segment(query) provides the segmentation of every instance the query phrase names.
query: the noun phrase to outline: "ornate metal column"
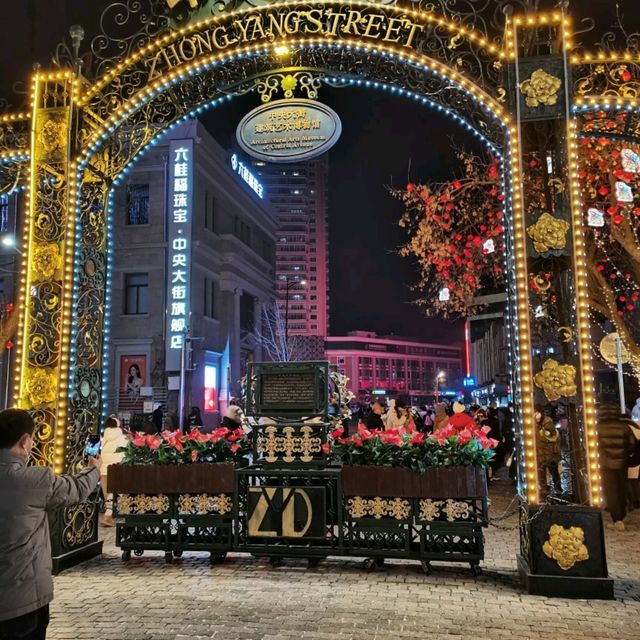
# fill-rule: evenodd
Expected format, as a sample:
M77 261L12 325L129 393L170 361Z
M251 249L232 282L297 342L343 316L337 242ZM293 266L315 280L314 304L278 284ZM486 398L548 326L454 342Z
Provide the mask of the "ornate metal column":
M75 164L71 161L74 106L78 85L71 71L36 75L31 89L33 103L29 199L25 229L20 308L18 365L15 396L19 406L32 411L37 427L33 459L34 464L53 467L56 473L74 472L81 468L85 441L78 440L75 417L69 415L69 367L73 352L71 336L74 319L74 265L76 245L76 203L78 184ZM94 502L50 513L55 572L74 562L100 553L102 545L97 539L97 507Z
M562 11L549 15L512 17L507 33L508 52L513 60L511 71L512 110L518 123L514 150L519 156L522 176L513 175L515 245L513 258L519 281L518 302L520 321L528 325L528 344L521 344L520 374L522 395L524 455L519 473L520 489L529 506L522 520L521 553L519 563L522 579L532 593L597 597L612 597L613 589L607 574L600 510L600 491L596 441L582 218L577 173L576 134L571 112L572 99L567 52L570 48L570 26Z

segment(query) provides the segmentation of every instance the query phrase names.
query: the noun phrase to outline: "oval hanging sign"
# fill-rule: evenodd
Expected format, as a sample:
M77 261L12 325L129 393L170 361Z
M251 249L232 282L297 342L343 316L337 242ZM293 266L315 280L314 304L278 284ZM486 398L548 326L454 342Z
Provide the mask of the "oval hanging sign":
M257 107L244 116L237 128L236 135L239 145L250 155L265 162L278 163L296 162L311 159L328 151L337 141L341 135L342 127L339 116L328 106L310 99L285 99Z

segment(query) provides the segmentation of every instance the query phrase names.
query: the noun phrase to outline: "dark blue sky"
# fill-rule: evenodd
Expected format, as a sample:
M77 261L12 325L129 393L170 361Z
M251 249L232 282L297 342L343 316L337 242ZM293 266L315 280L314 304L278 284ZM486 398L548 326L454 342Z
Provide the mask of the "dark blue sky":
M330 240L332 332L337 335L353 329L364 329L457 342L463 338L460 325L437 319L427 319L410 302L413 296L408 287L416 281L415 267L410 261L397 256L396 249L402 241L401 231L396 224L402 210L400 203L389 198L387 185L404 186L408 179L447 179L456 168L451 146L473 144L472 140L446 117L401 98L372 90L322 88L320 98L336 110L343 122L343 136L330 153ZM22 99L12 99L10 89L15 81L26 80L34 61L47 66L55 47L71 24L82 23L87 31L87 40L93 34L100 9L109 3L101 0L19 0L4 12L5 26L0 44L0 94L15 103ZM255 96L248 96L220 107L209 118L212 131L223 145L227 146L241 116L259 103ZM601 27L608 27L614 21L615 3L602 0L594 3L574 2L571 9L578 19L581 12L595 17ZM640 26L640 10L634 7L636 0L622 0L620 4L629 32ZM595 42L595 34L586 34L582 40Z

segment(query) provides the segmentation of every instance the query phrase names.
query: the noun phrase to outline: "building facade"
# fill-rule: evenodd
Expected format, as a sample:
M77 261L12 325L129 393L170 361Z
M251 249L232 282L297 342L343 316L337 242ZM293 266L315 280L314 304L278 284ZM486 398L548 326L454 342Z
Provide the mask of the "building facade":
M417 339L379 336L373 332L355 331L343 337L327 337L326 350L328 361L350 379L349 387L361 401L371 394L402 398L414 404L424 404L443 397L457 397L462 394L464 353L462 346L427 343Z
M279 305L283 314L288 310L288 333L293 336L327 336L329 329L329 292L328 231L328 154L318 158L301 163L271 164L253 160L251 164L265 186L272 209L279 223L276 250L276 283Z
M507 298L505 293L495 293L478 297L475 301L483 306L481 312L468 318L470 345L470 372L476 383L475 388L470 392L473 402L483 405L496 401L504 405L511 400L509 365L509 348L507 339L505 318Z
M177 411L181 368L189 369L184 386L188 394L184 405L200 407L206 426L216 425L230 398L240 394L240 381L247 361L263 357L254 337L254 328L259 330L263 305L274 301L276 221L269 208L264 189L243 158L224 150L195 119L171 131L128 172L114 191L112 211L113 253L112 298L110 335L110 364L109 409L125 414L146 413L159 403L166 403L168 411Z

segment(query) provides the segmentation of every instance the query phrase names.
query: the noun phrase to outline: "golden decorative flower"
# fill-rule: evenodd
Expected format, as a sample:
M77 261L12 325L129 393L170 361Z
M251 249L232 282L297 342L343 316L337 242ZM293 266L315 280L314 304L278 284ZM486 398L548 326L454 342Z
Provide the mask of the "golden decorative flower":
M64 137L65 133L65 128L63 123L51 119L47 119L43 124L38 136L38 140L41 149L45 154L49 155L54 152L60 150L64 145L65 141Z
M560 525L553 524L550 528L548 533L549 539L543 544L543 551L546 556L556 561L559 567L565 571L571 569L576 563L589 559L589 555L588 550L584 543L585 534L583 529L579 527L574 527L566 528Z
M32 263L32 268L38 278L43 279L49 279L53 278L57 270L61 268L62 264L62 257L60 254L58 244L43 244L35 247Z
M27 374L27 378L25 386L26 398L31 407L35 407L54 402L56 395L56 377L53 372L45 369L30 368Z
M544 362L542 370L534 376L534 384L543 390L546 397L550 401L554 401L563 396L568 397L576 395L577 389L575 382L576 376L576 370L574 366L570 365L562 365L555 360L550 358Z
M554 249L558 250L566 248L566 236L570 226L568 222L554 217L548 213L544 213L535 224L531 225L527 230L527 234L533 240L534 248L539 254Z
M520 90L525 96L525 102L527 106L533 108L542 105L556 105L558 98L558 93L562 84L560 79L547 73L542 69L538 69L532 73L531 77L520 84Z
M281 84L282 89L286 97L291 97L295 88L297 84L297 79L293 75L289 74L282 79Z

